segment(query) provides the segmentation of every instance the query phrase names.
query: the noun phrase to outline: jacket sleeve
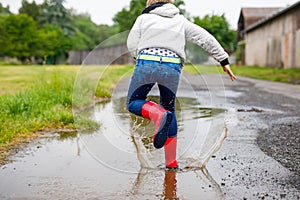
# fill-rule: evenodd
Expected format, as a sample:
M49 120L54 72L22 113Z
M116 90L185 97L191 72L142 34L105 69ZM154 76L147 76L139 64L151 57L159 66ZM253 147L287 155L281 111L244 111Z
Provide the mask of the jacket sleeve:
M219 42L207 31L201 27L185 19L185 24L184 22L185 30L185 36L187 40L192 42L203 48L206 51L216 60L219 62L221 62L225 60L228 60L228 55L221 46Z
M132 28L129 33L127 40L127 47L133 58L136 58L138 53L138 45L141 38L141 29L140 27L141 19L142 18L138 17L135 22Z

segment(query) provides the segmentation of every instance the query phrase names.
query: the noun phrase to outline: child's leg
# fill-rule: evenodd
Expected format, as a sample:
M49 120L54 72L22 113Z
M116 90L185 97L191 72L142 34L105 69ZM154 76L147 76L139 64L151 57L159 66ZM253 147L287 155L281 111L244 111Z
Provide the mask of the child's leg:
M158 84L160 92L160 103L163 107L171 112L172 112L173 118L172 122L171 123L168 135L168 138L164 146L166 167L169 169L176 169L178 168L178 164L176 159L177 143L177 122L175 110L175 105L177 89L178 89L179 80L181 72L181 65L177 64L169 63L165 63L166 67L165 70L167 71L163 77L162 75L162 77Z
M144 104L142 108L142 116L147 119L153 121L156 127L155 133L153 139L153 143L155 148L162 148L166 142L167 138L168 138L169 128L172 121L173 114L159 105L153 102L149 101Z
M165 159L166 167L169 169L177 169L178 167L178 163L176 158L177 144L177 136L173 136L175 137L169 137L166 142L164 146L165 154Z
M154 83L152 83L154 74L159 72L152 73L155 68L148 65L144 66L139 66L137 65L131 80L128 92L127 99L127 107L129 111L137 115L153 121L156 127L155 133L153 141L155 148L162 148L167 140L168 135L168 131L170 124L172 121L172 114L160 106L153 102L147 102L146 99L148 94L154 85Z
M147 102L146 99L148 94L154 85L154 83L146 84L136 88L135 87L136 84L134 79L132 79L130 85L128 94L127 99L127 109L132 113L139 116L142 116L142 109L143 105ZM135 89L134 90L134 91L131 90Z
M171 124L169 129L168 138L164 146L166 167L170 169L175 169L179 166L178 165L176 158L177 144L177 122L175 110L175 102L176 98L175 94L171 90L164 86L160 85L159 86L160 91L161 95L160 98L161 104L163 107L171 112L173 116Z

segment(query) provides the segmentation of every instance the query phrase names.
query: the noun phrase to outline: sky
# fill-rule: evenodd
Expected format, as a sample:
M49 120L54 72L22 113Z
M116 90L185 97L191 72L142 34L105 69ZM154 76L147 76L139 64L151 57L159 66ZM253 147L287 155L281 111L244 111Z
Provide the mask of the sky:
M226 19L229 21L231 28L236 29L240 11L242 7L285 7L294 4L300 0L185 0L185 8L188 13L192 16L197 16L202 17L208 14L216 14L218 15L225 14ZM122 8L128 7L131 0L66 0L65 7L75 9L78 13L82 13L86 12L90 14L92 21L98 24L105 24L112 25L113 23L112 19L118 11L119 12ZM10 10L14 13L18 13L18 9L20 8L22 0L0 0L0 1L5 8L9 4ZM39 4L45 0L35 0L35 2ZM32 0L27 1L32 2Z

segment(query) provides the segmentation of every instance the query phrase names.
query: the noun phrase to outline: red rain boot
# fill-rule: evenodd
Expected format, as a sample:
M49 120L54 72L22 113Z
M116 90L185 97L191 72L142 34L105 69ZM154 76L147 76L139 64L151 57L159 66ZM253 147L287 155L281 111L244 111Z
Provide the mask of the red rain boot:
M153 140L154 147L158 149L163 147L167 139L168 135L169 127L171 123L172 119L172 113L164 109L164 108L157 104L153 102L149 101L144 104L141 112L143 117L150 120L154 123L156 128Z
M177 169L178 167L178 163L176 159L177 142L177 138L176 136L172 138L168 138L164 146L165 154L166 168L172 170Z

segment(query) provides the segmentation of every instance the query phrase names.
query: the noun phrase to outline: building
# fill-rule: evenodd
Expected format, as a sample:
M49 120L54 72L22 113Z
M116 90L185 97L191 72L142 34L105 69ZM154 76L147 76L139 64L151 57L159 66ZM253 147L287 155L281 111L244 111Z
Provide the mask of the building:
M239 55L237 55L238 58L238 62L243 65L245 65L245 30L255 23L256 23L261 20L274 13L279 11L279 10L283 8L263 8L245 7L241 9L241 10L238 22L237 36L236 40L238 45L238 49L237 50Z
M298 2L288 7L276 11L257 21L249 25L245 23L244 29L240 31L240 42L243 38L245 42L245 47L244 64L249 65L253 65L265 67L299 68L300 68L300 0ZM240 21L245 20L240 17Z
M244 31L252 25L257 22L279 11L281 8L274 7L270 8L259 8L249 7L245 7L241 9L241 10L238 22L237 39L238 42L243 40L244 38Z

